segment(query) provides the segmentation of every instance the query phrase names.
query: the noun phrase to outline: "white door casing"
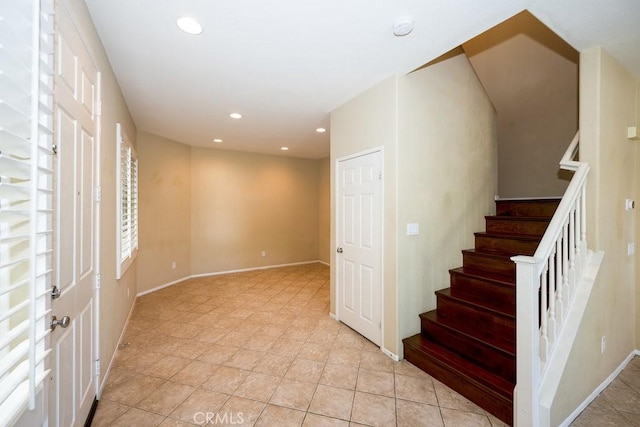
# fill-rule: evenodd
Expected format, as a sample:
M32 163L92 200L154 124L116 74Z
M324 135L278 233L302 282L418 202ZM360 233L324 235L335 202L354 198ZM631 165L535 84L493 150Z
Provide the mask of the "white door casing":
M51 334L52 353L50 358L51 376L49 398L49 424L55 426L83 426L96 394L95 359L95 331L96 313L94 289L96 254L96 208L94 201L96 179L95 170L97 151L97 114L99 73L66 5L62 0L56 9L55 82L55 143L57 147L55 162L56 191L54 196L55 222L55 284L60 290L60 297L51 301L52 314L59 319L69 315L70 322L67 328L57 327Z
M336 182L337 194L336 201L337 263L336 276L337 318L379 346L382 344L382 151L375 151L338 161Z

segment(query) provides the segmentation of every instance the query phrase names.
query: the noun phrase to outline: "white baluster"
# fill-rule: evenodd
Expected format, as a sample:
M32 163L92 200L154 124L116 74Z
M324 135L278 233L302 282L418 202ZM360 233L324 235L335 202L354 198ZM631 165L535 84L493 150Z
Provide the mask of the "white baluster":
M549 303L548 318L549 316L548 325L548 337L553 346L557 335L556 312L556 289L555 256L555 249L547 261L547 264L549 268L549 272L548 276L549 280L549 297L548 301Z
M556 242L555 258L556 264L555 273L556 271L556 283L557 287L556 300L556 315L557 321L560 325L563 323L564 315L564 298L563 289L562 266L562 250L561 241L559 238Z
M568 247L569 266L568 275L569 280L570 296L572 296L575 292L576 281L575 260L576 235L575 222L575 209L572 209L569 214L568 221L568 229L569 227L568 236L569 234Z
M562 245L562 264L563 280L562 284L564 297L568 306L572 298L571 291L569 284L569 261L568 234L568 225L565 224L563 228Z
M547 296L548 291L547 282L547 265L545 264L543 271L540 277L540 302L539 306L540 314L539 312L540 324L540 357L543 364L547 363L549 351L549 342L547 332L547 309L548 311Z

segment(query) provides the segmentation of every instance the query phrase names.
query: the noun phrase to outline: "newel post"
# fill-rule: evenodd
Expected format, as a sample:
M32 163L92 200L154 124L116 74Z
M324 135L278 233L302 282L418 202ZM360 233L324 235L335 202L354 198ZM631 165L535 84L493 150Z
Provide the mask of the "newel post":
M511 258L516 264L516 374L517 382L514 397L514 425L520 427L539 427L539 396L540 374L539 339L538 304L538 291L540 284L539 263L535 258L528 256L515 256Z

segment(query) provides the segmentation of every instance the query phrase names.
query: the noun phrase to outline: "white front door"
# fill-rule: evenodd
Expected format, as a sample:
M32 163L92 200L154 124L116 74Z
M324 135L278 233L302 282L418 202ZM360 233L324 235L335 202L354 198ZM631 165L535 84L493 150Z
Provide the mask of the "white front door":
M95 397L94 317L96 308L94 302L96 216L94 207L95 167L97 136L96 97L98 93L98 72L67 9L64 1L59 1L56 12L57 28L55 50L55 142L57 149L55 160L55 192L54 196L55 216L55 284L60 290L60 297L52 300L51 314L61 321L68 315L69 322L67 327L57 326L51 336L51 375L49 399L49 423L54 426L75 426L84 424Z
M338 319L376 344L381 346L382 312L382 151L377 151L338 162L337 191L337 215L336 219L337 237L337 297Z

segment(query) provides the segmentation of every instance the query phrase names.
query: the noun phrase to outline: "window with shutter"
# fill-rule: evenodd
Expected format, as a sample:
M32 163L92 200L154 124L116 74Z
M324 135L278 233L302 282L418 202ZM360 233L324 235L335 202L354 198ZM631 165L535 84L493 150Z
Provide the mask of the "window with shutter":
M0 425L10 425L28 408L35 409L37 395L41 390L47 373L46 363L49 328L46 321L49 304L49 295L52 284L53 170L52 108L53 104L53 0L3 0L0 4L0 122Z
M119 162L117 174L118 204L118 220L117 253L118 257L117 270L117 279L121 278L136 257L138 246L138 162L136 153L130 141L122 129L121 125L117 123L117 142Z

